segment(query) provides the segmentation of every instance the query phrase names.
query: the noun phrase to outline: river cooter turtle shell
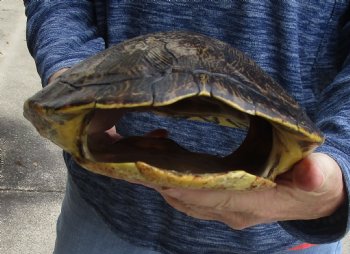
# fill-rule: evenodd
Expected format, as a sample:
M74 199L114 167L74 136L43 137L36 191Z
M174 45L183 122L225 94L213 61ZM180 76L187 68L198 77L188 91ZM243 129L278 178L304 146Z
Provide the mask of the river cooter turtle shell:
M90 171L115 178L170 187L202 188L244 190L268 187L273 187L276 176L290 169L292 165L310 153L323 142L323 136L293 98L252 60L243 53L227 44L216 39L196 33L175 31L150 34L134 38L113 46L74 66L53 82L25 102L24 115L35 126L39 133L72 154L77 162ZM220 158L212 155L191 153L168 138L146 137L136 137L124 138L111 145L103 144L97 149L89 145L89 126L98 114L103 114L110 118L128 111L150 111L160 114L186 118L190 120L209 121L234 128L248 128L247 137L239 148L230 155Z

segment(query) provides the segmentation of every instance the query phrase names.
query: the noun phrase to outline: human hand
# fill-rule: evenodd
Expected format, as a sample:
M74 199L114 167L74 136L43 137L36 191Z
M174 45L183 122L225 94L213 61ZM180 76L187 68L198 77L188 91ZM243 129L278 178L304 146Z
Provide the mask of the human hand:
M321 153L315 153L308 156L295 165L292 169L278 178L276 187L259 191L204 190L170 189L165 189L155 188L165 199L170 205L188 215L199 219L220 221L235 229L242 229L259 224L288 220L305 220L314 219L331 215L345 201L345 194L341 171L337 163L330 157Z

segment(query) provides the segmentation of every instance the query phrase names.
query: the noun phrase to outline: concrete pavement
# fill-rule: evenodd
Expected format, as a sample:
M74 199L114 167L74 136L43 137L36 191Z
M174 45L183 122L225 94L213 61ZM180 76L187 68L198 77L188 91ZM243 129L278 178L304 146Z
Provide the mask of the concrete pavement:
M43 254L52 253L55 237L55 225L63 197L66 172L61 157L61 150L42 138L22 115L22 107L25 99L41 88L40 81L35 69L35 65L27 50L25 38L25 20L23 0L0 0L0 254Z
M32 126L22 117L22 105L26 98L33 94L41 88L39 78L36 72L34 63L27 50L25 38L25 20L23 0L0 0L0 254L44 254L51 253L54 245L55 235L55 225L64 193L64 185L66 177L66 172L63 162L60 149L38 135ZM350 254L349 241L344 243L344 254Z

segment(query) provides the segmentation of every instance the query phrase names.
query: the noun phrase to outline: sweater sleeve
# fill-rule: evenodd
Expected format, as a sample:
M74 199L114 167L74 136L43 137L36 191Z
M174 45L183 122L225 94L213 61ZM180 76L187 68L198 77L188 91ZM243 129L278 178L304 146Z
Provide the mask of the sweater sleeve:
M25 0L24 2L27 19L27 43L30 53L34 57L39 75L40 75L44 87L47 83L49 78L52 74L61 69L66 67L70 67L84 59L95 54L105 48L105 43L101 33L98 28L96 20L94 1L84 0L57 0L53 1L49 0Z
M319 99L316 119L316 123L325 135L325 143L317 149L317 152L321 152L326 154L333 158L337 162L341 169L343 174L343 178L347 195L347 201L335 213L330 216L314 220L304 221L296 221L280 222L280 225L291 234L302 240L312 243L325 243L339 240L350 230L350 208L349 204L350 186L350 59L349 44L347 44L348 55L340 71L332 83L331 83L321 91ZM350 41L350 20L344 27L346 41Z

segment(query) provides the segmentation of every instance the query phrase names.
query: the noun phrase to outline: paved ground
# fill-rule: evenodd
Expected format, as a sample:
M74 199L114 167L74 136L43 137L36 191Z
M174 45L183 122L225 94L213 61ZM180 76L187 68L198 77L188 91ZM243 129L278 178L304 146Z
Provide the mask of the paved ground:
M0 254L44 254L51 253L54 244L55 234L55 224L64 192L64 187L66 172L61 159L61 150L39 136L30 124L22 117L22 107L24 100L40 88L40 81L35 69L34 63L27 51L25 39L25 20L23 4L23 0L0 0ZM346 254L350 254L349 242L346 242L344 252Z
M47 254L52 252L55 236L55 222L59 211L64 189L65 171L61 158L61 151L39 136L31 125L22 117L22 107L24 100L40 88L40 81L36 72L34 64L26 48L25 33L25 18L22 0L0 0L0 254Z

